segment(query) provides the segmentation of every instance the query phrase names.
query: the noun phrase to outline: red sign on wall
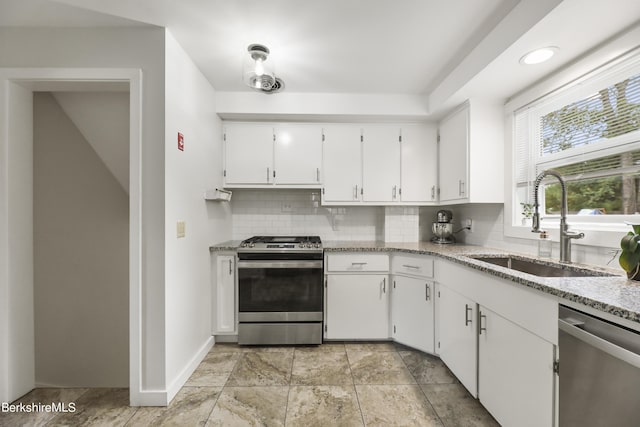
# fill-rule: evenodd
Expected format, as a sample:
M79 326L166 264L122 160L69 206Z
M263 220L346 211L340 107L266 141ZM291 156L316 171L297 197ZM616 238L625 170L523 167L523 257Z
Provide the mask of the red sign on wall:
M183 134L178 132L178 140L177 138L178 146L178 150L183 151L184 151L184 138Z

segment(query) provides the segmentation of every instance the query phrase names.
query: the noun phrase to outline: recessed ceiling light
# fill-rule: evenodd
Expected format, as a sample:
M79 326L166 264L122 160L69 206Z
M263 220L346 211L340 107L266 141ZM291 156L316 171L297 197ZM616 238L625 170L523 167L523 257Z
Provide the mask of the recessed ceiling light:
M538 64L546 61L550 59L559 49L558 47L551 46L537 49L530 52L526 54L520 58L520 64L531 65Z

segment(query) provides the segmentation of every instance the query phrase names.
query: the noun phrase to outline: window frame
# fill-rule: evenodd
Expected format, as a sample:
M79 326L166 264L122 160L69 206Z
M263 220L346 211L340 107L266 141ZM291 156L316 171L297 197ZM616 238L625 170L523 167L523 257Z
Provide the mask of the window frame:
M595 67L593 57L578 61L574 66L543 81L528 91L509 101L505 106L505 137L510 143L506 145L505 157L511 161L505 165L505 205L503 221L505 237L512 237L538 240L538 233L532 233L529 225L522 225L517 183L518 169L517 157L518 143L516 132L516 114L524 110L535 108L538 117L586 97L595 91L612 85L626 78L640 73L640 48L635 42L624 54L613 58L600 59L600 65ZM640 220L640 215L607 215L603 217L570 215L567 220L572 230L586 231L585 239L574 242L581 245L619 247L620 236L631 229L623 221ZM594 158L593 152L612 147L625 147L625 149L616 148L619 152L640 149L640 130L591 145L600 145L597 149L587 146L576 149L572 155L560 153L544 163L551 165L558 165L563 161L568 164L579 155L578 150ZM558 241L559 219L548 217L542 220L542 227L550 231L554 241ZM591 71L580 73L575 70L584 70L584 63L589 64ZM605 47L593 55L603 57ZM528 150L535 149L536 144L528 144ZM639 27L633 33L640 33Z

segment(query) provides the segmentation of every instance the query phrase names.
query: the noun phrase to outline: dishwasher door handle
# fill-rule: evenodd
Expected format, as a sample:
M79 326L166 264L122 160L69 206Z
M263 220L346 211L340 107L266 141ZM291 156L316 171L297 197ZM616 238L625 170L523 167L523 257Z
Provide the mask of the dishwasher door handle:
M636 353L626 349L577 327L562 319L559 319L559 329L564 332L585 343L604 352L637 368L640 368L640 355Z

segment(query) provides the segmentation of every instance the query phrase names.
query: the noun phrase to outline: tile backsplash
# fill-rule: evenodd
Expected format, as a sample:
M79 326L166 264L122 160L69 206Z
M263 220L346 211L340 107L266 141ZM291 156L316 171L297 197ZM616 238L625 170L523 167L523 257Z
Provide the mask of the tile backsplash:
M271 189L265 190L255 190L235 189L233 193L231 204L233 228L232 239L239 240L256 235L280 234L285 235L318 235L324 240L383 240L385 231L385 207L371 206L326 207L320 205L320 190L300 190L296 189L286 190Z

